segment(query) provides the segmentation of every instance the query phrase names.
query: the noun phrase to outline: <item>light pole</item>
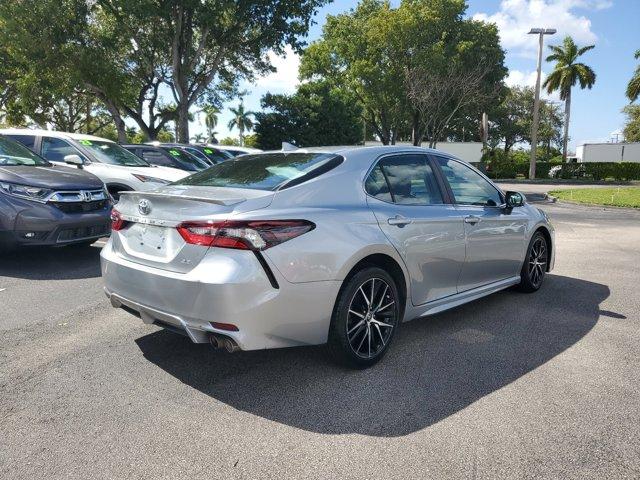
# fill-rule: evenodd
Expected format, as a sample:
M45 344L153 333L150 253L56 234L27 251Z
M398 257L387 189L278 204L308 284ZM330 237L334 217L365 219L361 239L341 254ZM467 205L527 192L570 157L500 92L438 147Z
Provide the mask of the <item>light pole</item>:
M544 35L552 35L556 33L556 29L533 28L527 33L539 35L539 44L537 68L537 77L536 81L533 120L531 135L531 151L529 177L531 179L535 179L536 169L536 161L537 139L539 120L540 87L541 85L541 72L543 48L544 39Z

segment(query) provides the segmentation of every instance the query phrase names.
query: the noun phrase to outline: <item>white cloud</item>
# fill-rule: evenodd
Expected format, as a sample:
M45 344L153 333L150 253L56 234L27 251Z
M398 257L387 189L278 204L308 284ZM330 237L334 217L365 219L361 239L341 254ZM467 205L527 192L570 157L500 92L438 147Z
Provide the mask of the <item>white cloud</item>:
M298 71L300 63L300 57L290 46L286 46L284 56L277 56L274 52L269 53L269 58L276 71L257 78L253 85L256 87L262 88L273 93L293 93L299 84L298 77Z
M525 72L518 70L510 70L505 82L508 87L518 86L535 87L536 79L536 70ZM549 95L544 88L541 87L541 98L543 98L555 102L560 102L561 100L557 91ZM544 70L541 74L541 85L543 84L547 76Z
M499 27L502 46L511 53L521 56L535 58L538 46L537 37L526 34L532 27L555 28L559 31L553 38L556 43L567 35L571 35L578 44L592 44L596 42L597 36L592 30L591 21L583 14L585 10L596 10L608 8L612 5L612 0L502 0L499 11L493 14L479 13L473 16L476 19L495 23ZM545 42L548 43L550 37L546 37Z

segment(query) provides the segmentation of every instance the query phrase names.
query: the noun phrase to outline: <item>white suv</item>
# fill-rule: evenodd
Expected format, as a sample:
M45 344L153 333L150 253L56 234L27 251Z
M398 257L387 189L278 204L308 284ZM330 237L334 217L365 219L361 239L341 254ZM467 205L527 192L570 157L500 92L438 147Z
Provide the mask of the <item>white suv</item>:
M18 141L54 164L80 167L95 175L103 181L111 195L117 200L121 191L149 191L178 180L188 175L185 171L169 167L153 166L122 147L113 141L89 135L42 130L20 129L1 129L0 134Z

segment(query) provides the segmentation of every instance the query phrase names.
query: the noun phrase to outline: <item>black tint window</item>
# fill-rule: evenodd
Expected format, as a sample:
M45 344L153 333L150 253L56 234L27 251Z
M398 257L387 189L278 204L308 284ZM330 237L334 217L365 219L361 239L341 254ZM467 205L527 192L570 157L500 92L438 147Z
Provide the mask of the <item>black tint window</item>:
M57 138L45 137L42 141L42 156L50 161L59 162L64 162L64 157L68 155L78 155L85 159L77 150L64 140Z
M498 206L503 202L499 191L480 175L469 167L457 161L441 157L436 157L448 182L453 192L456 203L469 205L488 206Z
M36 137L31 135L5 135L8 137L23 144L25 146L34 151Z
M172 166L172 162L164 155L160 152L154 150L148 149L141 150L142 155L141 155L144 160L153 165L168 166Z
M375 171L379 170L383 174L390 191L391 200L395 203L409 205L431 205L443 203L443 198L433 171L425 155L401 155L385 158L380 161L370 177L370 185L380 186L380 192L373 196L385 195L385 189L381 182L380 174Z

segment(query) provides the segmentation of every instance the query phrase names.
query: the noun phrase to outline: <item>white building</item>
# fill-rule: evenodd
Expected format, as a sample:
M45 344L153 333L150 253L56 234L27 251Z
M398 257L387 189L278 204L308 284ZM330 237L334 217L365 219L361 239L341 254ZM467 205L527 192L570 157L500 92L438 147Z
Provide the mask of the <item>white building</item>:
M576 156L577 162L635 162L640 163L640 142L634 143L592 143L580 145L576 149Z

